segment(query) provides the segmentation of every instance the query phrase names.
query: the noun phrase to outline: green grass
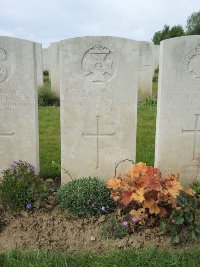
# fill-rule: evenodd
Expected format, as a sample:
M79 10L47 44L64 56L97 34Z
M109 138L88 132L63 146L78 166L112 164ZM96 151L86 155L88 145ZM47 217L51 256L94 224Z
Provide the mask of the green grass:
M117 250L108 252L104 254L82 253L71 254L44 252L24 252L14 251L7 253L0 253L0 266L3 267L162 267L168 266L181 267L196 267L200 266L200 250L184 251L158 251L155 249L150 249L145 251L127 250Z
M40 107L39 110L39 128L40 156L40 172L41 176L46 177L56 177L60 176L60 170L52 165L52 161L54 161L60 164L61 159L60 150L60 108L58 107Z
M155 145L156 115L156 107L154 106L150 107L144 106L139 106L138 109L138 113L137 132L137 136L136 157L136 161L139 162L141 161L146 163L149 165L153 166L154 164L154 149Z

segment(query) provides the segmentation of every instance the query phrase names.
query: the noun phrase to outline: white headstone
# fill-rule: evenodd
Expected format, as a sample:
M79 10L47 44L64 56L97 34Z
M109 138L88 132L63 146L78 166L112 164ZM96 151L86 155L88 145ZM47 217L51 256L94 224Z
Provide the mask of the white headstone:
M43 51L43 71L49 71L49 57L48 52L49 54L49 49L48 48L44 48Z
M38 43L36 43L36 56L37 62L36 60L37 68L37 86L38 88L42 86L43 86L43 62L42 49L42 45Z
M154 51L155 59L154 66L154 70L158 68L159 66L159 59L160 49L160 45L154 45Z
M39 169L39 153L38 130L38 120L37 85L36 60L36 44L29 41L8 37L0 37L0 123L0 168L4 169L8 168L10 163L15 160L16 161L20 160L25 161L34 165L38 173Z
M200 68L200 36L187 36L166 40L161 43L159 87L158 92L158 110L157 119L156 140L155 165L161 169L163 175L173 172L179 172L182 180L185 184L191 183L198 173L198 169L195 165L197 164L196 159L200 153Z
M51 87L53 93L54 91L55 95L60 96L60 74L59 53L59 42L55 42L50 44L49 52L50 68L50 73Z
M143 42L139 42L139 77L138 98L141 100L146 98L152 96L152 80L154 69L154 47L153 43L142 41Z
M109 37L84 37L65 40L60 43L61 91L61 149L62 167L70 172L73 177L92 176L97 176L107 179L114 175L115 164L124 159L130 159L135 160L136 142L137 99L138 83L138 67L139 47L138 42L123 38ZM68 182L69 177L63 170L62 175L62 183Z

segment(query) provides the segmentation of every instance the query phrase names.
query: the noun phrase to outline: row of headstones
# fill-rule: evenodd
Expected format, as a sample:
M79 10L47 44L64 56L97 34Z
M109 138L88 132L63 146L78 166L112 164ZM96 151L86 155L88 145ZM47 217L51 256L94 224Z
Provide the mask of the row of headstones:
M145 41L139 41L139 62L138 69L139 73L138 78L138 97L140 101L148 97L152 96L152 80L154 73L155 69L159 66L159 45L154 45L153 43ZM60 58L59 60L60 54L60 42L55 42L50 44L49 48L43 48L43 70L48 71L51 83L52 92L59 97L60 95Z
M63 169L68 170L73 177L88 176L98 176L106 179L113 176L113 171L117 163L127 158L135 161L136 141L138 80L139 48L139 43L130 39L107 37L84 37L60 41L60 84L61 106L61 153ZM187 36L162 41L160 53L160 71L158 95L158 108L156 132L155 165L159 167L164 175L175 171L179 172L183 181L188 184L198 173L199 166L195 164L200 150L200 143L199 139L200 125L200 36ZM23 160L33 164L39 173L38 111L37 96L37 44L32 42L8 37L0 37L0 165L2 169L7 168L12 160ZM62 183L66 182L69 178L63 170L62 175Z

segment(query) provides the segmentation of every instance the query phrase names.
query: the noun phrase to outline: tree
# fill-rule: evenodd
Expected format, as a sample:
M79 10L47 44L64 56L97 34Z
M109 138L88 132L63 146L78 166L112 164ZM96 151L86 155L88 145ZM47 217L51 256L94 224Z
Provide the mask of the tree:
M196 35L200 34L200 11L192 13L190 17L189 16L187 20L186 31L187 29L186 34L189 35L193 35L198 34Z
M183 27L180 25L176 25L170 28L170 26L166 25L164 25L163 30L156 32L153 37L152 41L153 41L155 45L159 45L161 41L167 39L175 37L177 37L185 35L185 33Z

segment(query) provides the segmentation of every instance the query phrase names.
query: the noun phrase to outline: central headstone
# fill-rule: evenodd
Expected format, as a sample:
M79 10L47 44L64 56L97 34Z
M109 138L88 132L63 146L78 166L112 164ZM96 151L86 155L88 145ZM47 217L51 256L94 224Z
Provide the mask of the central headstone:
M130 159L135 160L136 140L137 97L138 83L138 67L139 47L138 42L123 38L107 37L84 37L65 40L60 43L60 48L61 116L61 145L62 167L70 173L72 177L97 176L107 179L113 175L116 164L120 161L126 159ZM62 183L68 182L69 177L63 169L62 176Z

